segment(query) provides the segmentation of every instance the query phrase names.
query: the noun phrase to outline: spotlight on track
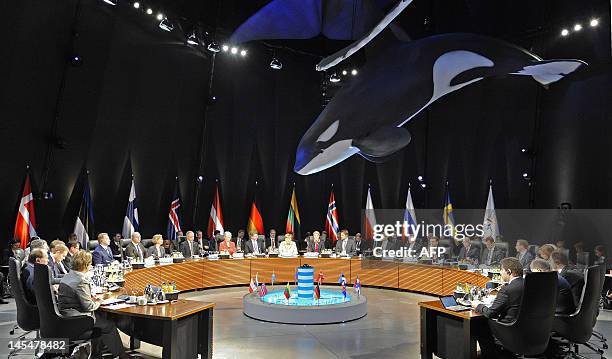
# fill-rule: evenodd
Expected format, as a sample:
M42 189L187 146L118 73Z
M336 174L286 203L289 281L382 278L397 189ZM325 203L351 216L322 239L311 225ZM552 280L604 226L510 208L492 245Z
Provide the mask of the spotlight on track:
M423 176L422 175L418 175L420 176L417 176L417 180L420 182L424 181L423 180Z
M156 20L162 21L164 19L164 15L162 13L158 13L156 17L158 19Z
M149 7L146 11L146 12L148 15L152 15L153 14L153 10L150 8Z
M591 27L595 27L599 25L599 23L598 19L595 18L590 20L590 25Z
M528 173L526 172L522 173L522 175L523 179L528 180L530 180L531 179Z
M169 32L173 31L174 27L173 23L168 19L167 18L163 18L158 26L162 29Z
M75 55L70 56L69 60L70 64L74 67L78 67L82 65L83 61L83 60L81 56L77 54L73 54Z
M425 189L427 185L425 184L427 183L422 183L420 184L423 189Z
M119 1L115 0L102 0L106 3L113 6L117 5L117 2Z
M582 30L582 25L580 24L575 24L573 28L575 30L573 31L578 31Z
M134 2L133 5L134 8L139 9L140 7L140 3L138 2Z
M238 53L238 48L234 47L232 47L230 51L232 55L233 53L234 55Z
M564 37L569 35L569 30L567 29L562 29L561 34L561 36L565 36Z
M225 44L221 46L223 47L222 48L223 52L228 52L229 50L229 46Z
M244 50L244 49L240 51L240 55L243 57L247 55L247 50Z
M221 51L220 46L214 41L212 41L207 47L208 50L214 53L217 53Z
M356 69L352 69L351 71L351 75L355 76L359 73L358 72Z
M271 68L275 70L281 70L283 66L281 62L276 58L273 58L271 62L270 63L270 68Z
M200 43L195 31L194 29L187 39L187 43L191 45L199 45L199 43Z
M330 77L329 80L330 82L335 83L340 82L341 80L340 76L336 75L338 74L334 72Z
M342 70L341 74L342 72L342 75L346 76L348 74L347 70Z

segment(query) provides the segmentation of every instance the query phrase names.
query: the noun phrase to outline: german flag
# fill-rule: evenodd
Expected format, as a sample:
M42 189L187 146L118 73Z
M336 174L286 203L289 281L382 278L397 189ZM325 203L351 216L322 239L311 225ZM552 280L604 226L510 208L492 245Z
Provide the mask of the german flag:
M301 239L300 231L300 227L301 221L298 208L297 199L295 189L295 185L292 192L292 193L288 215L286 225L286 233L293 233L296 241Z
M257 230L257 233L262 234L264 233L264 229L263 220L259 211L256 203L256 199L254 199L251 207L250 214L247 226L247 232L250 233Z

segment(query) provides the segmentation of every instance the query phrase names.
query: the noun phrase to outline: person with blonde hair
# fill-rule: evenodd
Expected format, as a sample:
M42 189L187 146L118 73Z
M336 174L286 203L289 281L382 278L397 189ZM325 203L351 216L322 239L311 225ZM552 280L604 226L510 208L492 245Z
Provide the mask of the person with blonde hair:
M162 235L160 234L156 234L152 237L151 241L153 245L147 249L147 257L151 257L151 256L156 259L165 257L166 252L165 248L162 246L164 241Z
M51 252L50 260L48 265L50 268L52 276L52 284L59 284L63 276L68 273L68 269L64 266L63 261L68 253L68 249L63 243L57 243L52 247Z

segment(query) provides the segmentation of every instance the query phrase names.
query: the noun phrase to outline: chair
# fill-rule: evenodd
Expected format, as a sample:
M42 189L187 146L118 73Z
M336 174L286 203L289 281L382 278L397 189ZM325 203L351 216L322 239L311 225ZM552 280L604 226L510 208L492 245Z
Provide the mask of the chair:
M595 351L601 354L604 352L596 348L588 342L591 337L593 332L594 320L596 317L599 305L600 291L601 266L593 266L586 269L585 283L580 301L575 312L571 314L556 314L553 326L553 332L557 335L568 341L570 347L574 347L573 356L580 358L586 358L578 353L578 344L582 344Z
M14 258L9 258L9 273L8 278L12 294L15 300L17 315L17 326L25 332L18 336L17 340L22 340L33 331L36 331L36 338L38 338L38 330L40 327L39 316L37 307L28 302L25 296L24 290L20 278L20 273L21 263ZM20 350L12 350L8 356L10 358L20 352Z
M506 242L495 242L495 246L502 249L504 254L504 257L508 257L509 249L509 244Z
M93 251L98 245L98 241L96 240L90 240L87 245L89 251Z
M544 353L547 348L554 319L558 280L556 272L527 273L524 282L524 290L518 315L515 321L508 323L500 322L496 320L489 321L490 328L495 337L499 339L505 349L515 354L531 356Z
M151 247L153 245L152 240L153 239L142 239L141 242L144 247L147 248Z

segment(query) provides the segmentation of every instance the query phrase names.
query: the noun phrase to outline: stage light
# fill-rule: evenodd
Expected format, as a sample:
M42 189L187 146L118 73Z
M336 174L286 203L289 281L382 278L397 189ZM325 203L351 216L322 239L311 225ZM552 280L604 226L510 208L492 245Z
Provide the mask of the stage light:
M217 99L216 96L212 96L212 100L215 101Z
M568 36L569 34L569 30L567 29L563 29L561 32L561 36Z
M522 177L526 179L529 177L528 172L527 174L526 172L522 174Z
M174 26L172 22L166 18L165 18L160 22L159 27L164 30L170 32L174 29Z
M153 12L154 11L150 8L149 7L146 11L147 14L151 15Z
M189 36L187 40L187 43L191 45L199 45L199 41L195 31L195 29Z
M162 13L158 13L157 16L157 20L161 20L160 21L164 19L164 15Z
M573 31L578 31L582 30L582 25L580 24L575 24L573 29L575 30Z
M216 42L212 41L208 46L207 49L212 52L216 53L220 52L220 48L218 44Z
M423 181L423 176L419 175L418 177L417 175L417 180L419 181Z
M356 76L358 73L359 72L355 69L354 68L351 72L351 75Z
M134 2L133 5L134 8L139 9L140 7L140 3L138 2Z
M240 55L244 57L245 56L247 55L247 51L243 49L243 50L240 51Z
M203 175L202 177L201 175L197 177L198 182L202 182L203 180Z
M341 74L346 76L347 75L347 71L345 70L344 70L341 72L343 73Z
M595 27L598 26L599 22L598 19L591 19L590 21L590 25L591 27Z
M110 5L114 5L113 6L117 5L117 0L102 0L106 3Z
M75 67L82 65L83 61L82 57L78 55L72 55L69 60L71 65Z
M527 151L527 149L525 148L521 148L521 152L524 153L528 152Z
M225 52L227 52L229 50L229 46L225 44L222 46L222 50Z
M237 54L238 50L236 47L232 47L230 51L232 54Z
M421 183L421 186L423 189L426 188L426 183Z
M281 70L283 65L282 64L277 58L273 58L271 62L270 63L270 68L277 70Z
M338 74L334 72L331 76L330 75L329 81L333 83L336 83L341 81L341 78L337 75Z

